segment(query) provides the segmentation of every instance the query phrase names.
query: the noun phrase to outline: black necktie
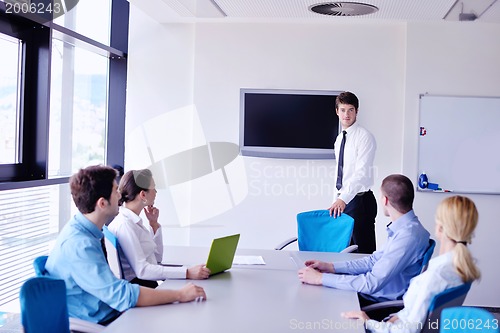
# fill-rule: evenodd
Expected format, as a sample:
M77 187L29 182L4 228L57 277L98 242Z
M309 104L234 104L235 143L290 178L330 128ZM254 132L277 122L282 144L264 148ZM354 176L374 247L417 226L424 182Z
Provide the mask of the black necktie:
M336 186L337 190L340 190L342 186L343 171L344 157L344 150L346 139L346 132L344 129L343 133L343 136L340 148L339 156L338 161L338 168Z
M105 257L105 258L108 263L107 257L107 253L105 244L105 240L104 238L106 237L102 237L101 240L101 247Z

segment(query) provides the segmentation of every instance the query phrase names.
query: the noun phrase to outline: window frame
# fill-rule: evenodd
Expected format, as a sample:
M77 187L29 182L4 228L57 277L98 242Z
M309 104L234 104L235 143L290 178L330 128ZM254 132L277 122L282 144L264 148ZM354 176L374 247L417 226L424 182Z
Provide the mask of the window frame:
M21 82L20 113L19 138L21 151L17 152L21 163L0 165L0 181L15 181L37 179L43 179L43 156L46 152L46 147L40 144L43 139L44 132L43 128L46 124L42 116L49 108L36 109L47 102L48 93L47 89L49 60L47 56L49 38L47 34L49 30L24 18L5 13L2 9L5 3L0 3L0 32L23 41L22 55L24 59Z
M53 37L108 57L109 61L108 96L108 120L106 134L106 164L111 165L116 164L123 165L124 159L125 127L125 115L129 14L130 10L128 0L111 0L110 45L108 46L52 22L39 23L21 15L7 14L5 3L0 1L0 32L25 41L24 54L25 58L21 94L20 153L20 164L0 164L0 190L68 183L69 177L54 178L49 179L47 175L48 167L51 58L51 46Z

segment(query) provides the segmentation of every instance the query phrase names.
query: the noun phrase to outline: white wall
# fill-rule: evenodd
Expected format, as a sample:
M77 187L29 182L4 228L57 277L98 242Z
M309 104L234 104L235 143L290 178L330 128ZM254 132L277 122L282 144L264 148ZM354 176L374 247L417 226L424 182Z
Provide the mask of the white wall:
M130 131L146 120L162 114L167 111L192 103L193 94L194 32L194 25L160 25L131 4L130 23L130 34L129 38L130 50L128 58L127 114L126 131Z
M418 95L422 92L463 95L499 95L498 39L500 28L496 25L452 23L435 24L373 23L346 24L268 23L208 23L160 25L131 6L131 14L127 111L127 133L133 132L145 122L165 113L193 104L206 141L225 141L237 144L239 136L239 88L270 88L352 90L360 99L359 122L373 132L377 140L375 192L378 199L380 182L388 174L402 172L416 180L416 152L418 117ZM248 193L241 203L231 206L223 213L187 227L180 227L179 216L173 203L173 193L169 189L159 190L157 204L161 211L161 222L167 225L165 241L170 244L208 245L213 237L238 232L242 233L240 246L248 248L271 248L282 240L295 234L295 213L306 210L326 208L331 203L334 161L279 160L243 157L244 185L236 185ZM493 280L499 273L486 265L498 251L492 250L493 236L498 234L498 225L494 223L493 203L498 201L498 196L473 196L482 215L473 249L484 275L481 284L474 286L467 301L471 304L499 306L500 292ZM425 226L432 232L435 207L444 196L417 193L415 208ZM147 167L149 162L135 153L140 145L131 138L126 145L126 170L130 165ZM209 187L202 191L193 187L192 196L201 195L208 205L219 200L214 188ZM380 211L377 220L377 238L379 246L386 241L385 224L389 222ZM192 204L188 209L200 215L200 206Z
M408 175L417 175L418 119L418 95L422 93L465 96L500 96L500 44L497 42L500 36L500 24L475 24L471 22L449 22L437 24L409 24L408 29L408 39L406 83L405 127L403 158L403 172ZM498 214L499 195L467 195L476 203L479 213L479 223L473 243L470 247L479 264L482 274L482 282L474 285L465 303L500 307L500 290L497 285L500 270L497 264L500 251L495 245L500 234L500 226ZM439 202L449 194L441 193L427 193L417 192L415 208L421 220L428 230L433 230L434 216L435 210ZM481 126L481 110L471 110L471 126ZM472 173L481 172L481 166L479 165ZM467 151L462 155L467 159Z
M402 127L398 126L389 131L375 125L380 118L391 118L392 122L402 124L404 114L397 112L403 107L405 29L403 25L360 25L355 28L343 25L291 24L227 24L198 24L196 30L194 99L207 137L214 141L228 141L238 143L239 105L239 89L243 87L252 88L270 88L352 90L360 97L359 121L375 134L378 140L386 143L380 144L375 164L378 171L376 184L380 183L381 175L400 170L400 161L396 159L384 159L380 156L400 156ZM245 158L250 187L249 195L244 202L227 216L220 216L206 223L238 225L243 235L242 246L271 248L279 241L295 233L295 213L311 209L323 209L331 205L333 189L333 161L303 161ZM374 82L395 95L393 103L386 104L384 95L361 82ZM334 36L349 36L340 42ZM381 240L385 239L385 230L381 229ZM382 46L380 51L372 52L377 45ZM302 174L295 178L300 169Z
M378 187L383 176L401 170L401 161L403 118L404 75L405 31L404 24L372 25L360 25L354 28L344 25L304 24L237 24L197 23L194 34L189 25L156 25L142 14L132 12L129 69L127 119L127 130L131 131L142 122L157 116L159 112L169 112L179 107L179 95L186 95L191 88L187 84L172 88L175 81L189 82L181 74L170 77L164 67L186 66L186 59L194 58L194 75L185 67L185 75L194 77L193 99L183 99L186 105L194 102L207 141L226 141L238 144L239 132L239 88L268 88L352 90L360 97L359 122L374 133L380 143L375 163L377 170L374 190L378 193ZM295 213L305 210L327 208L332 202L334 161L275 160L244 157L249 194L242 203L222 214L187 228L176 228L176 215L169 203L162 211L162 217L173 226L167 242L173 243L184 242L207 245L213 237L235 231L242 233L240 247L272 248L283 239L296 234ZM144 34L148 31L161 42L156 50L144 41ZM399 125L389 131L375 125L381 117ZM386 237L384 225L389 221L383 216L377 232L381 244ZM161 66L157 66L150 53L163 55ZM363 82L376 82L384 91L376 90ZM394 96L391 103L386 103L385 90ZM172 194L164 190L159 197L167 200ZM215 199L208 188L205 193L207 200ZM142 92L146 86L152 91L145 97ZM339 43L334 36L348 35ZM372 52L377 45L383 46L378 52ZM132 151L131 144L127 142L127 152ZM131 157L127 154L127 164Z

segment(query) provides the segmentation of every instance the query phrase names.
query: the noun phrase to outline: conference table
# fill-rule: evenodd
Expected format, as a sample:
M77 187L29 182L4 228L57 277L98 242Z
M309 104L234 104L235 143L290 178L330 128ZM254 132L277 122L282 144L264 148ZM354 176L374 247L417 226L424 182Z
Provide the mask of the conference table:
M336 262L365 256L360 254L350 254L315 252L238 249L236 256L248 257L262 256L266 265L244 265L234 264L229 271L211 276L208 280L190 281L204 288L207 295L207 301L171 304L149 307L137 307L128 310L106 328L103 332L107 333L168 332L277 332L300 331L335 331L364 332L363 322L341 317L341 311L360 309L356 292L303 284L298 280L297 271L308 258ZM164 263L191 265L205 263L210 249L201 247L166 246L164 252ZM166 280L157 288L166 289L177 289L190 282L189 280Z

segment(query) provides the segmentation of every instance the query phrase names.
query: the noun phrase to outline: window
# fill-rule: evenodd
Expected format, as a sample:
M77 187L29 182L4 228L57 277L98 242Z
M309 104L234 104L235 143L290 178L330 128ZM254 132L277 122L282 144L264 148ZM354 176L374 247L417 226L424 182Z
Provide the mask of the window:
M52 59L51 68L52 72L49 131L49 164L48 177L69 176L79 169L88 165L99 164L105 164L106 158L106 150L107 106L108 58L58 40L52 40Z
M81 0L73 9L66 14L55 19L54 23L74 31L80 34L88 37L96 41L105 45L110 45L110 22L111 18L110 14L111 8L111 0ZM92 18L90 25L88 18Z
M6 13L6 3L0 0L0 130L0 294L0 311L18 308L17 296L22 283L34 274L32 263L35 257L48 254L52 243L75 210L69 191L68 177L79 168L94 164L123 164L125 120L125 102L127 63L129 4L127 0L89 0L77 2L75 8L53 22L37 23L22 15ZM88 9L99 5L99 16Z
M2 61L0 61L0 164L10 164L19 163L19 145L20 141L19 130L20 109L19 105L20 99L20 81L21 75L20 71L22 42L18 39L0 33L0 49L2 53Z
M17 121L16 126L2 123L2 126L9 126L9 131L1 131L9 139L0 141L1 150L7 145L10 154L3 157L8 163L0 161L0 190L12 187L5 182L41 181L36 185L45 184L46 180L67 177L79 168L91 164L123 164L124 142L124 125L126 78L126 53L128 45L128 26L129 4L127 0L90 0L79 3L70 11L56 19L71 27L67 28L51 22L41 24L31 21L21 15L6 12L6 3L0 1L0 32L10 39L2 39L3 43L18 41L22 46L18 51L17 68L23 69L21 79L17 81L18 101L15 118L9 111L10 122ZM95 34L95 26L99 27L99 35ZM98 11L92 15L91 7ZM96 17L106 17L95 22ZM17 135L17 140L12 140L13 135ZM86 33L92 36L81 35Z
M0 163L0 182L34 180L45 179L46 147L43 143L46 133L46 124L44 116L47 112L48 98L48 82L49 78L48 71L49 65L48 60L50 31L24 18L5 12L6 3L0 2L0 33L2 37L2 45L7 43L10 56L7 74L10 87L16 81L15 95L6 104L10 104L9 121L2 126L8 126L9 130L1 136L8 135L9 157ZM11 52L17 52L16 60ZM2 61L4 57L4 49L2 48ZM18 44L16 48L12 43ZM0 145L5 146L3 141Z
M0 293L0 305L4 304L17 299L20 285L28 278L33 275L32 263L34 257L47 254L50 242L58 235L58 211L53 211L59 205L51 205L59 200L59 185L44 187L0 191L0 266L2 271Z

